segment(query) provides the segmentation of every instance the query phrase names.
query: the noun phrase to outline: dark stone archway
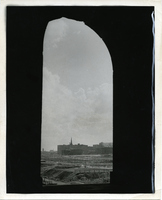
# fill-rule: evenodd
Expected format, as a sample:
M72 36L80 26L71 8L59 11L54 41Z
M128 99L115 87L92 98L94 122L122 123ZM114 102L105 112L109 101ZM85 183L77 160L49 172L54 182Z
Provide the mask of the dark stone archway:
M79 192L123 193L152 192L152 184L151 179L152 169L152 101L151 96L152 66L152 47L153 43L151 13L154 7L107 7L103 6L97 7L11 7L7 7L7 192L11 193L48 192L56 192L60 191L71 192L70 188L50 188L46 191L42 191L40 175L40 151L41 129L41 112L42 80L42 52L44 31L49 20L62 17L74 18L83 21L90 27L97 32L99 36L103 39L110 52L114 69L113 85L114 89L113 106L113 142L114 146L113 153L113 172L110 185L101 185L90 187L73 187L72 191Z

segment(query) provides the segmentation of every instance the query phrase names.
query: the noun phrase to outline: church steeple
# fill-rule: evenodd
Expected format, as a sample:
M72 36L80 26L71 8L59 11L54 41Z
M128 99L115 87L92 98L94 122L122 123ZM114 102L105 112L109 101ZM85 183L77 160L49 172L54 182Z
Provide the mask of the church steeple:
M72 137L71 140L70 145L73 145L72 141Z

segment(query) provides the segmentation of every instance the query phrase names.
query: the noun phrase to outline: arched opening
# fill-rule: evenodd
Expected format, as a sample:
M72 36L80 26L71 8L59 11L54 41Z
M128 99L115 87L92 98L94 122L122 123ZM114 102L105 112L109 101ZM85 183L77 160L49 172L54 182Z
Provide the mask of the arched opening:
M111 58L108 50L102 39L90 28L82 22L65 18L61 18L49 22L45 32L43 50L43 82L42 105L42 117L41 162L41 174L44 184L62 185L71 184L87 184L106 183L110 182L110 172L112 171L113 125L113 74Z
M152 102L151 98L152 56L152 25L151 14L155 7L134 7L88 6L31 6L27 7L17 6L9 6L6 8L7 20L7 106L7 148L6 157L7 193L112 193L148 193L153 192L151 174L153 173L152 162L153 159L151 146L152 138ZM113 171L110 184L86 185L50 187L42 188L40 176L40 153L41 130L42 74L42 45L45 28L50 20L59 18L63 15L67 17L83 21L90 27L98 33L108 47L110 51L113 64L113 165ZM73 138L73 143L74 145L76 140Z

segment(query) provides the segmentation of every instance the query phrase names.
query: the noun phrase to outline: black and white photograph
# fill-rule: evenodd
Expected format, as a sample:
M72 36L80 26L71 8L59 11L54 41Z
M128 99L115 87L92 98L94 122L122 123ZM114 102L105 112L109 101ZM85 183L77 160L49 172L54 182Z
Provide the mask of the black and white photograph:
M155 190L155 67L155 6L93 5L28 5L10 5L6 6L5 12L6 28L6 129L6 194L57 194L148 194L153 194Z

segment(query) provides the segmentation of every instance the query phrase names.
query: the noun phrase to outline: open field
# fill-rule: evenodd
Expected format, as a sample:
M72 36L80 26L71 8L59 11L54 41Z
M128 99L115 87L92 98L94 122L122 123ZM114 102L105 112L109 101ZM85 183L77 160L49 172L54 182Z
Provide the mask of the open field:
M89 184L104 183L108 183L110 180L110 171L112 171L112 154L98 155L58 155L57 153L53 152L41 152L41 175L43 180L43 184L46 185L57 185L78 184Z

